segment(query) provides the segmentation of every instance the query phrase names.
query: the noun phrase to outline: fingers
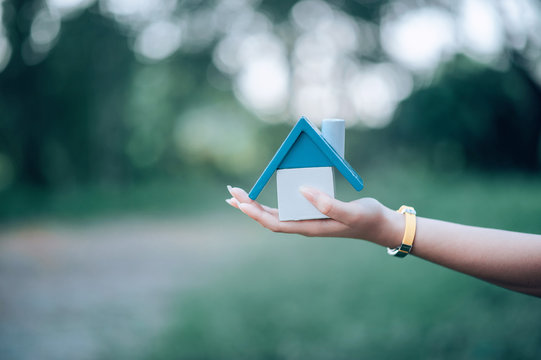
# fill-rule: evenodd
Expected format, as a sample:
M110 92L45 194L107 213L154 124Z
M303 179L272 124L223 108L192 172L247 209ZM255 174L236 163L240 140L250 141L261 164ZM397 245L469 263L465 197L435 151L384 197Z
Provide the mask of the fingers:
M274 232L298 234L311 237L320 236L318 237L341 236L348 235L349 228L345 225L332 219L318 220L290 221L280 221L277 213L271 213L255 206L254 204L241 203L238 208L265 228L266 228Z
M259 204L264 210L274 215L278 216L278 209L269 207L264 205Z
M255 201L251 199L247 193L242 188L234 187L227 185L228 192L234 197L230 199L226 199L226 202L230 205L238 209L240 209L238 204L245 203L253 204L263 210L268 212L272 214L278 214L278 210L264 205L262 205Z
M291 233L300 234L306 236L319 236L323 237L334 236L348 236L351 230L348 226L344 225L343 220L335 221L331 219L319 220L289 221L279 221L278 210L262 205L251 199L243 189L234 187L228 186L229 191L233 197L225 200L228 204L240 210L266 228L274 232ZM307 197L312 196L313 201L316 201L319 205L318 209L324 213L321 208L327 211L326 215L331 217L340 215L335 204L328 205L324 201L335 200L315 189L308 188L304 189ZM336 201L342 206L347 204Z
M254 201L252 204L255 204L260 207L264 210L272 214L278 214L278 209L272 208L258 203ZM229 205L240 210L239 206L240 204L240 202L235 198L233 197L225 200Z
M235 198L232 198L224 200L231 206L235 208L239 209L239 203Z
M272 213L255 204L251 203L239 203L239 209L244 213L259 223L266 228L272 231L277 232L281 232L282 230L278 217L278 213Z
M306 186L301 186L300 191L305 198L309 201L322 213L339 222L349 225L354 223L358 220L359 210L354 204L343 202L333 198L321 191L315 188Z
M241 203L250 203L254 201L248 197L250 196L242 189L237 187L233 187L227 184L227 188L230 194Z
M233 197L232 199L228 199L232 202L230 202L226 200L231 205L239 209L238 205L242 203L248 203L252 204L252 203L259 207L261 207L262 206L250 198L248 194L242 189L237 187L233 187L227 184L227 188L229 192Z

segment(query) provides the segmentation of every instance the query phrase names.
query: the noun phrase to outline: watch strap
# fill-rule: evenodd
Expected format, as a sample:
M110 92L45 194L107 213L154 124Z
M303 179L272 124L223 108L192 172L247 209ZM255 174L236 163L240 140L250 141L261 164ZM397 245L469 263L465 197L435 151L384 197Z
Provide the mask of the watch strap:
M409 206L403 205L396 211L405 215L405 229L401 245L392 249L387 247L387 254L401 258L402 258L408 255L411 251L415 237L416 231L416 212L414 208Z

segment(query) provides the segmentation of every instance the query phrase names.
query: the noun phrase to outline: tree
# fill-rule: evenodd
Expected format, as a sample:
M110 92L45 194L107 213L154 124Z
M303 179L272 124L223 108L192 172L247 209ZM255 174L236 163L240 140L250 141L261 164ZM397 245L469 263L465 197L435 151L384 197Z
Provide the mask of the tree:
M16 165L17 181L23 184L40 187L95 180L96 177L118 179L126 175L125 156L122 148L126 134L123 124L123 110L134 60L125 37L119 31L115 23L99 14L96 8L90 8L77 17L63 22L63 31L57 43L42 60L33 65L30 56L39 57L39 53L30 53L28 38L36 12L41 10L41 1L14 1L12 5L11 18L4 19L13 49L11 61L0 75L1 151L10 156Z
M433 84L416 92L399 106L394 123L389 130L396 139L405 139L410 145L432 154L439 145L443 151L453 151L455 156L460 156L469 164L477 167L493 169L514 168L531 171L539 170L539 149L541 129L541 89L517 60L513 61L508 71L497 71L476 63L464 56L460 56L443 66Z

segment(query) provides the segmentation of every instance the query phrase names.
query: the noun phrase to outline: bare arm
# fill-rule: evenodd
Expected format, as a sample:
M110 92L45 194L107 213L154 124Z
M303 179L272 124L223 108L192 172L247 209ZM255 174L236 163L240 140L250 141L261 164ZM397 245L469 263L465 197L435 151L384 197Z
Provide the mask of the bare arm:
M541 236L537 235L461 225L417 216L417 227L414 245L411 254L441 265L479 278L509 289L541 297ZM277 210L262 205L250 199L243 189L228 187L233 198L226 200L229 204L239 209L265 227L276 232L295 233L307 236L321 236L358 238L391 248L399 246L403 237L405 223L404 216L384 206L374 199L366 198L347 203L332 198L314 188L305 188L301 191L308 200L331 219L288 222L279 222Z

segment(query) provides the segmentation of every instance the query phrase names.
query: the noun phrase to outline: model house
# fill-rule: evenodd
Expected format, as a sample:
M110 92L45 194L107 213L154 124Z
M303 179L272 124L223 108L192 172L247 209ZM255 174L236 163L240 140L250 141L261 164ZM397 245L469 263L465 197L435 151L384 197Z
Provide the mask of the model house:
M322 124L322 132L305 117L301 117L278 150L249 193L249 197L254 200L256 199L276 170L279 217L280 221L327 218L310 203L305 199L299 191L300 186L313 186L334 197L334 168L339 171L358 192L363 188L363 181L344 158L345 120L334 119L324 120Z

